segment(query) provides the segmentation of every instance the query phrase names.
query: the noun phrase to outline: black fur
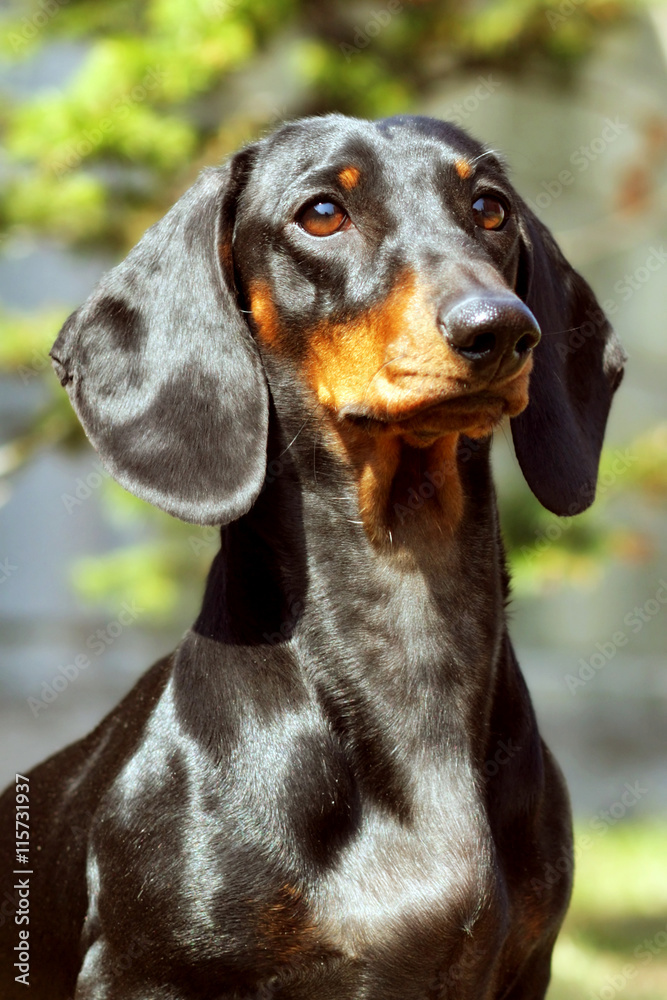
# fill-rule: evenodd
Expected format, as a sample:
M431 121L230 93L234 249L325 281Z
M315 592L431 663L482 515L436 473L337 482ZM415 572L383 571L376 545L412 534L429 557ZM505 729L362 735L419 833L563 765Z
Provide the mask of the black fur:
M330 116L290 123L215 170L208 170L67 322L52 351L56 368L101 459L125 487L185 520L225 525L198 620L172 656L156 664L93 733L35 769L30 776L31 842L30 997L44 1000L540 1000L547 989L551 951L569 899L572 863L569 806L560 773L539 737L531 703L508 638L505 617L507 583L489 462L489 439L460 439L457 464L465 505L461 521L441 545L425 544L418 512L402 526L400 549L374 544L361 522L355 477L322 428L325 415L302 376L311 330L322 322L348 322L385 301L406 267L435 289L434 320L471 291L510 303L521 297L541 326L528 408L512 421L516 450L528 483L543 504L558 513L573 514L591 503L606 415L625 359L592 294L512 188L496 158L451 124L407 116L375 123ZM312 239L293 223L298 210L316 195L341 201L357 227L341 239ZM511 215L497 233L476 232L470 220L471 189L454 174L460 156L475 164L474 189L502 193ZM256 281L267 282L285 342L277 352L266 348L247 312ZM10 919L1 927L2 996L26 996L13 968L18 929ZM398 490L408 506L425 472L423 452L411 448ZM5 860L14 853L14 788L2 800ZM364 183L344 190L337 175L349 162L359 165ZM364 412L339 415L359 423L383 418ZM577 347L571 334L591 319Z

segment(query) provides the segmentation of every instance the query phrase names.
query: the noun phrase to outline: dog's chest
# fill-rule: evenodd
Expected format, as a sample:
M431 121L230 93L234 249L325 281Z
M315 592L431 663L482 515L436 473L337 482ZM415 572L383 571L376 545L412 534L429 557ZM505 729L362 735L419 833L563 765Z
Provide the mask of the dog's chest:
M151 723L157 734L121 774L115 791L114 814L122 817L122 830L106 823L100 849L103 868L123 860L124 878L108 887L101 907L109 914L130 912L155 935L155 946L178 956L179 963L196 966L202 946L220 974L249 983L284 982L277 996L292 1000L340 984L332 997L426 997L441 968L455 961L478 928L499 915L502 892L495 879L493 854L485 813L474 790L474 778L465 761L455 767L422 760L419 783L408 790L412 808L402 817L358 788L347 761L330 737L306 725L301 711L268 738L252 740L252 725L239 744L223 779L196 751L159 742L158 731L173 730L172 708L167 701ZM104 857L111 844L116 858Z
M500 953L506 930L506 901L494 867L490 842L475 825L440 814L441 826L417 825L409 830L376 813L362 822L357 834L329 868L300 887L288 883L275 887L274 901L266 910L262 928L265 935L255 955L261 965L270 949L275 968L263 985L287 1000L310 1000L314 996L350 1000L440 1000L446 997L475 1000L491 997L496 959Z
M427 996L441 967L458 961L472 937L492 920L498 926L500 943L504 892L498 878L485 815L470 788L464 790L455 775L441 773L432 777L432 787L448 788L441 801L417 800L413 817L403 822L370 808L356 834L312 889L310 910L324 942L356 963L368 966L369 981L383 984L386 996Z

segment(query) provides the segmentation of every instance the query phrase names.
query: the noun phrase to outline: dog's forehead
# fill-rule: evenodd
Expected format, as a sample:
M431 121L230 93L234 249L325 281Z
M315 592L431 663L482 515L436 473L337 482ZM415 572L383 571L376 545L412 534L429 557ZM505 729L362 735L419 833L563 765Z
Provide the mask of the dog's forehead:
M331 115L320 118L305 119L284 125L263 141L250 183L253 193L272 202L292 188L298 189L298 183L325 177L349 166L356 168L367 178L378 178L382 175L397 184L447 162L474 165L482 161L489 167L499 169L499 164L480 143L452 124L435 119L407 115L373 121ZM350 179L356 183L357 175L351 174Z

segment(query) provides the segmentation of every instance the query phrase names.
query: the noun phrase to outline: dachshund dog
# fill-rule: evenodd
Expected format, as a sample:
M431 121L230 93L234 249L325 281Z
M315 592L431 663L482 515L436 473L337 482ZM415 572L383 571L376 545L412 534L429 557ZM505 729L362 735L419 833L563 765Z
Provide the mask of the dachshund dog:
M97 729L26 775L21 805L13 785L3 798L5 898L13 902L2 928L2 997L61 1000L540 1000L548 987L552 949L569 900L572 865L571 817L563 778L542 740L506 628L508 584L490 469L490 435L505 415L510 419L516 454L529 487L548 510L571 517L592 503L607 414L626 359L592 292L510 184L498 158L456 127L434 119L405 115L375 122L333 115L290 122L202 175L66 322L51 352L55 369L105 467L126 489L186 521L223 527L198 618L172 655L155 664ZM29 810L29 875L12 859L26 847L16 819Z

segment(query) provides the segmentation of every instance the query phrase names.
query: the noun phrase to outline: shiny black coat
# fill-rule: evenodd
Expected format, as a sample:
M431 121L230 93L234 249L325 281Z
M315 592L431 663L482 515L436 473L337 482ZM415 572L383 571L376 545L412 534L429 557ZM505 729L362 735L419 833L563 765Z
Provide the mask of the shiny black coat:
M591 504L607 411L625 359L591 292L511 186L498 161L459 129L434 120L408 116L375 123L330 116L291 123L201 177L67 322L53 348L54 365L105 465L125 487L187 521L224 525L199 618L172 656L156 664L94 732L30 774L31 845L30 998L43 1000L540 1000L547 989L551 951L569 899L572 866L570 815L563 779L538 733L531 703L508 637L505 612L508 588L489 462L490 429L510 414L517 456L530 487L548 509L570 516ZM429 372L417 393L401 339L416 315L429 339ZM405 365L390 383L352 398L354 370L391 348L388 366ZM18 927L8 918L0 928L2 996L26 997L12 967ZM338 232L319 238L304 230L304 211L315 204L335 204L347 221ZM499 198L507 213L502 227L487 231L471 221L470 205L481 196ZM14 856L14 788L2 799L3 859ZM518 403L506 387L526 375L531 363L529 402ZM433 457L444 438L454 445L448 461L438 467Z

